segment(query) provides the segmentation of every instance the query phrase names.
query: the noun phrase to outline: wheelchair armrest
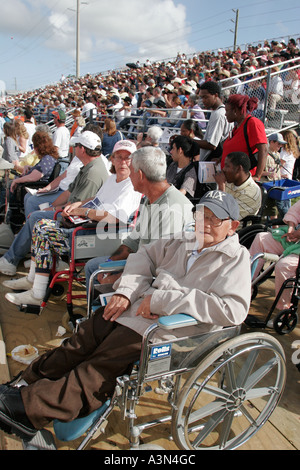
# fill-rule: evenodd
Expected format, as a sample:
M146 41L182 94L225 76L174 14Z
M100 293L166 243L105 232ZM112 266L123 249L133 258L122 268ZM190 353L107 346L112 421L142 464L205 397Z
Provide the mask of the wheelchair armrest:
M114 261L108 261L104 263L99 265L99 269L104 269L109 268L107 269L115 268L124 267L126 263L126 260L118 260Z
M168 316L163 316L159 318L158 322L159 326L164 328L165 329L174 329L182 327L191 326L197 325L199 322L193 317L187 314L181 313L183 314L176 314Z

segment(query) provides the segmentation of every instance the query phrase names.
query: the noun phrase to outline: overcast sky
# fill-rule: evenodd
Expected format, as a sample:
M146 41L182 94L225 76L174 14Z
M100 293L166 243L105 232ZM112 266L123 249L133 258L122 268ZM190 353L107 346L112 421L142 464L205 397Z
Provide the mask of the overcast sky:
M286 37L290 35L296 38L300 36L300 0L290 0L286 5L280 0L265 0L248 2L248 0L181 0L88 0L80 2L80 71L81 75L109 70L137 60L160 60L176 56L178 51L188 54L197 51L210 50L232 47L236 14L233 10L239 10L238 34L238 44L242 45L267 39ZM76 72L76 16L77 0L10 0L1 4L0 27L1 48L0 53L0 79L5 81L7 89L33 89L59 80L62 74L66 76Z

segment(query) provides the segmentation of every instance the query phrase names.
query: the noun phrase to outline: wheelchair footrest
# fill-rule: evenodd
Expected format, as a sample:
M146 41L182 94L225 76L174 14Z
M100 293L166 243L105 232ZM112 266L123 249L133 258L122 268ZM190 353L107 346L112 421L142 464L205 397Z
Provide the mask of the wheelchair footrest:
M54 438L50 431L44 429L42 430L37 432L37 434L29 441L23 441L23 444L24 450L56 450L56 446L55 443Z
M110 400L107 400L100 408L96 410L88 416L76 419L70 422L62 422L58 420L54 420L53 427L57 438L62 441L71 441L76 439L83 435L103 414L106 411L110 404Z
M255 328L265 328L266 326L266 322L260 319L253 315L249 314L244 321L245 324L250 327Z
M41 311L42 311L42 307L37 305L21 305L20 304L19 309L21 312L33 314L40 315Z

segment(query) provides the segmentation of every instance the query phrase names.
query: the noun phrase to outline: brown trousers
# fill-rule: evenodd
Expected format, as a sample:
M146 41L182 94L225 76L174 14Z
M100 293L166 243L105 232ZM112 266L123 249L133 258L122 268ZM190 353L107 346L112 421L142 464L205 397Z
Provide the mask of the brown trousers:
M89 414L100 407L107 398L111 396L114 390L117 377L130 372L133 363L139 359L141 348L141 336L132 330L115 322L104 321L101 309L90 319L83 322L77 332L60 346L46 353L32 363L21 376L29 385L20 389L27 417L37 429L42 429L54 419L58 419L62 421L70 421Z

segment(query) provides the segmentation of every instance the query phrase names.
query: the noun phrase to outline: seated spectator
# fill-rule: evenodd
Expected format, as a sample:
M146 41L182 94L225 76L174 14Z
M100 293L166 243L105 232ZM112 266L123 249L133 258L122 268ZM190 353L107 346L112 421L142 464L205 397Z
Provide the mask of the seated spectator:
M83 165L81 161L75 155L71 162L68 166L65 171L58 176L46 186L39 189L36 194L26 193L24 200L25 218L29 217L30 214L35 211L38 211L40 205L47 203L51 206L54 202L64 191L68 190L69 185L74 181L80 170Z
M300 222L300 200L291 207L285 215L283 221L287 225L271 232L262 232L257 234L252 243L250 249L250 255L253 256L259 253L272 253L280 256L284 253L284 257L279 260L275 266L275 295L277 296L283 282L290 277L295 277L296 270L298 265L299 255L299 249L300 231L298 227ZM291 289L284 289L284 290L276 306L278 310L289 309L291 300ZM257 277L263 267L264 261L260 259L254 272L253 279Z
M21 159L27 155L31 150L29 144L29 134L25 126L23 121L20 119L15 119L14 124L16 131L17 138L19 146L19 159Z
M171 234L182 231L186 224L192 223L192 203L178 190L174 186L169 184L166 179L166 157L162 149L148 146L140 149L133 155L131 172L130 176L135 190L141 192L145 195L145 201L141 206L140 215L134 229L127 237L117 251L113 254L109 253L105 256L96 258L88 261L85 266L86 284L88 289L91 274L98 269L100 263L105 262L108 257L112 260L122 260L127 259L130 254L136 252L142 246L160 238L169 238ZM101 284L112 284L117 277L113 274L105 277L101 276L98 279Z
M296 159L298 159L300 154L300 150L298 146L298 139L297 134L295 135L293 130L287 130L282 132L282 136L285 142L286 142L283 146L280 153L280 164L281 162L280 171L281 179L293 179L293 175ZM279 212L280 217L283 218L291 206L291 199L281 199L283 200L277 201L277 205Z
M282 137L285 142L280 153L281 167L280 171L282 179L293 179L293 173L295 162L299 155L298 139L293 130L287 130L282 132Z
M106 180L94 198L90 198L84 201L74 203L66 206L61 215L68 218L76 216L84 219L98 222L97 230L104 229L107 225L116 230L118 222L126 226L130 217L138 208L141 197L141 193L135 192L129 177L131 155L137 147L131 142L125 140L116 144L111 158L113 166L112 170L113 174ZM48 219L40 219L34 226L32 234L31 264L28 276L16 280L6 281L2 285L14 290L26 290L21 293L6 293L6 299L12 303L19 305L23 304L40 305L45 295L53 263L53 254L60 256L67 255L70 251L71 239L73 230L64 229L60 221L55 221Z
M83 165L81 161L75 155L70 163L64 171L47 186L38 190L37 195L26 194L24 200L25 215L26 219L32 212L39 210L39 206L45 203L52 204L63 192L68 190L69 185L74 181L80 170ZM98 124L87 124L82 130L81 132L75 132L73 137L79 137L82 132L89 131L93 132L99 136L102 143L103 135L102 130ZM109 174L111 164L101 153L101 158ZM74 149L75 153L75 147L74 144L70 148ZM81 116L77 119L83 119Z
M48 133L39 131L33 135L32 140L35 151L40 161L32 167L28 166L23 168L23 175L14 179L11 184L10 189L12 193L16 190L18 184L25 183L30 183L40 181L47 181L51 175L53 171L55 165L59 157L57 149L53 144L52 140Z
M251 176L250 171L250 163L248 155L242 152L233 152L228 154L225 160L224 166L221 172L215 175L215 179L218 185L219 190L221 190L232 195L236 200L239 206L240 220L241 220L247 216L257 214L261 206L261 190Z
M170 151L173 162L168 166L166 175L168 183L172 184L185 195L189 198L194 198L198 177L195 167L193 164L194 159L199 153L199 148L195 142L191 138L182 136L176 136L172 142L172 147Z
M89 96L86 98L86 102L83 107L81 113L84 118L88 120L89 119L96 119L97 115L97 99L96 95L91 95L93 96Z
M32 139L33 134L36 132L36 125L34 121L34 117L33 112L30 108L25 108L24 113L24 125L28 133L29 137L28 136L26 155L31 152L32 152L33 148Z
M160 125L163 127L173 127L177 124L180 119L182 115L182 109L181 102L178 96L174 96L171 100L171 105L173 109L168 113L168 119Z
M205 129L206 127L206 120L205 115L200 106L198 102L199 102L199 98L197 95L193 94L188 97L187 103L185 108L188 110L184 110L182 114L182 118L184 118L188 117L196 121L198 125L201 129ZM182 121L180 125L179 128L182 124Z
M3 145L3 149L2 158L10 162L11 163L15 163L13 162L18 161L19 153L19 146L17 138L16 130L13 122L5 122L3 126L4 140Z
M279 72L279 67L274 67L271 69L271 73L269 89L268 104L268 110L267 117L271 119L275 117L275 111L278 104L283 98L283 81Z
M232 152L240 151L246 153L249 157L251 165L251 173L255 180L259 180L265 168L268 148L267 143L267 139L264 124L257 118L251 115L252 111L256 108L258 102L257 98L250 98L246 95L231 95L225 104L227 120L235 125L232 131L228 137L224 142L221 163L221 168L223 168L226 156ZM245 133L245 125L247 127ZM246 135L248 139L247 143Z
M181 135L189 137L196 141L196 142L202 139L203 139L203 133L199 126L197 122L191 119L189 119L184 121L183 122L180 129L180 131Z
M280 170L280 150L286 142L285 142L281 133L272 133L268 138L269 144L268 149L268 153L267 157L266 166L262 174L260 182L268 182L277 180L281 179ZM277 206L279 211L282 201L273 199L272 197L268 197L264 208L263 215L274 219L277 215Z
M39 158L35 151L34 152L32 141L32 135L31 137L31 141L32 151L22 158L22 160L16 160L14 163L14 168L18 173L22 174L25 166L29 166L31 167L38 163L39 162ZM35 131L46 132L52 139L52 134L51 130L49 126L45 124L41 124L37 126L35 126Z
M52 113L55 126L55 129L53 133L52 139L54 144L57 148L59 153L60 159L68 159L69 154L70 132L66 125L66 113L61 109L56 110L58 111L53 111ZM67 167L67 162L64 162L64 166Z
M120 96L119 96L115 94L111 98L111 102L112 104L110 108L109 109L112 114L113 119L118 123L122 121L122 120L125 116L122 100L121 100Z
M148 128L146 136L144 140L143 139L143 133L139 133L137 137L137 148L139 148L146 145L150 145L158 148L160 139L163 133L163 131L160 126L155 125Z
M31 213L30 217L26 219L26 222L18 233L9 249L0 259L0 272L5 275L14 276L16 273L16 269L19 262L30 252L33 227L38 220L45 219L49 219L53 220L56 211L62 209L65 205L84 200L94 196L101 187L109 175L101 157L101 140L98 135L89 131L85 131L78 137L74 139L76 144L76 155L83 164L78 174L66 190L58 196L48 209Z
M103 132L102 151L103 155L107 157L109 157L112 153L114 146L119 140L123 140L124 138L123 133L122 135L121 131L117 130L116 124L114 120L110 118L106 118L104 122Z
M246 249L240 245L235 231L238 225L238 205L230 195L219 192L214 192L204 197L195 213L196 227L194 237L176 236L166 240L162 239L143 247L128 259L123 275L117 285L117 289L105 309L101 308L88 320L81 324L77 333L64 341L60 347L47 352L37 359L20 376L28 386L16 387L5 385L0 386L0 427L5 431L16 432L20 436L28 439L55 419L70 421L89 414L100 407L113 392L116 384L116 378L128 372L140 356L143 332L160 317L184 312L196 318L205 332L243 323L250 305L251 287L249 255ZM191 242L194 248L191 253ZM203 234L203 226L207 228ZM230 276L224 275L230 271Z

